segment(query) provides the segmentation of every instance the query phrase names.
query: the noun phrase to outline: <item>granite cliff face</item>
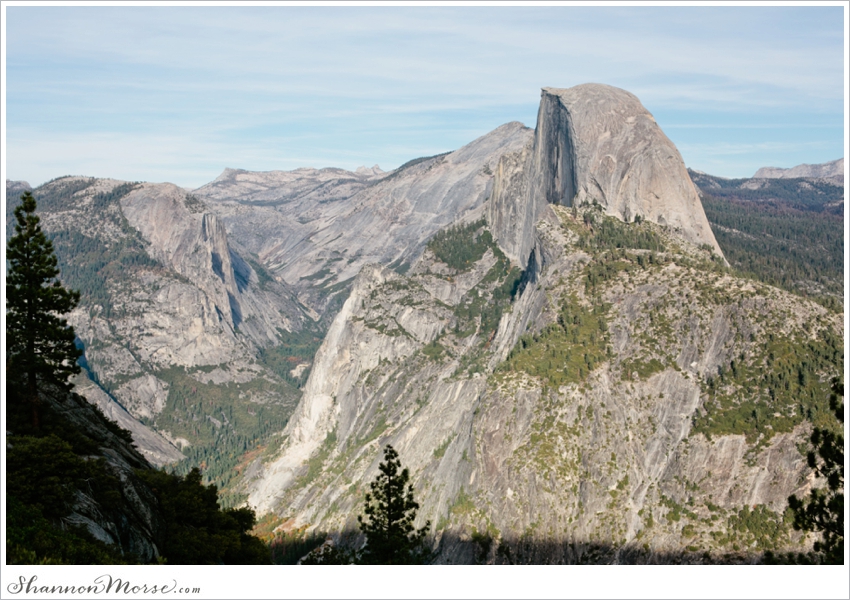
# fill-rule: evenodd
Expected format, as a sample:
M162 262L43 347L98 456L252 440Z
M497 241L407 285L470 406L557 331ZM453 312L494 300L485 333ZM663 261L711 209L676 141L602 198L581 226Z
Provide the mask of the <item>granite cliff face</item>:
M510 257L524 264L530 251L531 229L546 204L570 206L599 203L607 213L627 222L644 219L669 227L691 242L710 245L718 255L722 255L704 213L697 193L679 153L638 99L626 91L601 84L586 84L567 89L543 88L535 136L531 146L518 155L503 157L488 214L495 235Z
M150 487L140 480L134 470L151 468L149 463L136 448L105 429L83 399L73 399L56 406L63 416L89 436L100 440L99 458L104 459L107 471L121 482L121 498L111 505L102 505L83 491L77 489L73 512L66 519L67 523L84 527L97 539L120 548L122 552L137 555L142 562L154 561L160 554L158 540L163 536L164 520L156 498ZM164 447L158 456L168 456L169 449ZM148 439L138 438L143 443Z
M21 422L17 390L7 388L6 421L4 479L7 484L5 521L8 564L20 564L41 559L48 544L60 556L69 552L76 552L92 561L90 549L68 548L78 542L55 537L52 527L66 531L70 528L82 528L97 540L111 546L115 554L133 562L153 563L161 553L166 522L155 494L138 473L151 469L151 465L114 424L83 397L45 386L41 390L41 424L50 430L50 435L35 437ZM59 516L43 511L45 506L55 505L60 498L64 506ZM56 491L57 482L66 478L60 491ZM80 470L97 465L83 475ZM28 553L30 542L35 549ZM49 452L47 459L40 453Z
M297 291L299 299L320 315L340 308L331 302L338 294L346 294L358 272L367 264L380 263L402 270L418 257L426 241L439 229L457 220L474 218L491 192L493 178L491 170L504 153L520 150L528 141L532 132L518 123L509 123L457 150L443 155L415 160L388 174L367 169L356 173L335 169L301 169L291 172L250 173L227 171L215 181L193 192L220 217L234 240L255 254L274 276Z
M201 295L196 302L173 302L180 306L200 304L203 312L194 316L190 330L198 336L178 343L165 340L151 353L151 360L189 367L235 361L240 351L237 333L259 347L276 344L278 329L291 330L298 327L303 317L298 306L280 285L274 291L261 289L258 275L230 244L224 225L216 215L208 212L202 204L175 186L165 185L150 186L145 185L121 199L121 208L131 227L137 230L149 245L148 250L150 256L186 279ZM170 331L184 329L165 326L160 333L165 336Z
M259 512L279 515L284 527L310 526L327 532L354 531L367 484L376 474L383 444L392 443L412 472L421 509L418 526L431 519L439 562L652 562L660 560L702 560L689 547L734 560L756 560L763 550L805 547L810 541L790 532L784 513L788 495L807 491L813 480L798 447L810 426L802 413L820 410L828 395L825 382L843 368L841 318L814 303L729 275L679 154L631 94L592 84L568 90L544 90L535 137L521 149L503 154L495 168L493 190L483 209L486 220L458 225L432 240L404 275L376 265L362 269L320 348L303 397L279 441L246 468L241 488ZM799 407L762 374L772 370L779 348L798 359L811 366L809 395L821 408ZM453 265L452 249L464 245L477 259L469 266Z
M418 524L431 519L441 562L522 562L653 561L692 546L716 554L804 546L807 542L791 534L783 517L787 495L806 491L812 482L799 446L808 428L795 408L760 400L755 409L791 419L736 428L728 423L752 417L732 399L757 382L771 345L829 339L835 352L842 334L840 318L817 305L770 288L726 275L709 253L650 223L618 226L659 241L656 247L599 251L584 244L612 220L589 207L572 211L555 205L537 225L538 272L525 278L494 327L472 307L494 303L506 278L492 249L487 250L469 271L453 271L427 251L405 277L378 266L364 270L320 349L302 401L282 435L278 452L247 467L244 487L252 507L279 515L288 527L312 526L325 531L354 531L368 482L375 478L383 444L392 443L412 472L421 509ZM734 529L753 507L778 533L768 541L755 531ZM613 268L603 286L591 284L602 264ZM718 383L730 368L747 377ZM835 365L819 373L824 379L837 372Z
M510 122L454 152L412 161L394 171L321 169L258 173L228 169L217 180L190 193L174 186L65 178L38 188L45 226L56 238L64 274L83 282L87 257L78 250L95 246L104 268L73 319L93 381L88 396L124 419L116 400L139 421L133 434L151 460L171 460L177 444L196 464L210 460L229 493L288 526L335 532L352 531L385 444L392 443L413 475L421 525L430 518L438 562L549 563L696 561L702 556L688 547L741 561L756 560L765 549L804 548L812 541L790 531L784 513L788 494L808 491L813 479L799 448L828 398L827 381L843 370L842 319L819 304L730 275L679 153L633 94L590 83L570 89L544 88L535 131ZM310 368L301 390L290 383Z
M155 430L144 424L128 412L126 408L86 375L82 374L74 379L75 391L91 404L97 406L108 419L116 423L122 428L130 431L133 436L135 450L139 453L152 465L162 466L177 463L186 457L168 440Z
M194 448L196 463L221 446L222 435L243 450L244 439L259 440L253 431L269 431L286 422L301 392L293 386L312 361L290 347L321 335L345 299L357 273L368 263L381 262L403 272L437 230L458 219L476 219L493 183L490 168L503 152L520 149L531 133L519 123L507 124L453 153L413 161L388 175L376 167L351 172L335 169L258 173L228 169L215 181L193 192L168 184L130 184L114 180L77 177L59 178L35 190L45 230L54 238L63 274L70 286L83 290L83 302L70 319L84 348L90 382L80 381L86 395L136 434L140 448L155 464L166 464L182 457L178 449ZM7 223L24 183L9 186ZM203 410L197 398L204 394L222 398ZM239 405L239 423L230 414L234 402ZM223 478L235 462L219 469Z
M262 351L279 345L280 332L298 331L309 318L290 291L266 275L264 282L232 245L220 220L185 190L169 184L130 184L114 180L69 177L56 180L34 190L44 230L53 238L63 276L70 287L82 290L82 302L69 318L84 349L85 376L77 382L80 392L132 432L142 453L154 464L168 464L184 458L177 447L203 446L213 440L200 438L184 416L174 413L176 399L213 385L234 388L223 395L240 399L244 410L261 419L253 405L264 405L264 410L284 413L275 417L283 424L297 398L297 390L256 358ZM191 423L201 418L222 422L220 410L210 405L203 415L188 415Z

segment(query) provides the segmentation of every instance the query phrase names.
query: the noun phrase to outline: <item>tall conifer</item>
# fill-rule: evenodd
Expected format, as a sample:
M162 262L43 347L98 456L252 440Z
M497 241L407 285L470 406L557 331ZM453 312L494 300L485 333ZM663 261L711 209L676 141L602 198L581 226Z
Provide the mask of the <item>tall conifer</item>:
M422 529L416 530L413 525L419 505L414 499L412 485L408 483L409 475L408 468L401 469L401 463L395 450L388 444L384 451L385 462L381 463L379 467L380 473L371 485L371 493L367 493L364 508L367 518L358 517L361 530L366 534L367 542L360 555L360 564L421 564L427 561L429 555L423 544L426 533L430 526L430 520Z
M82 353L76 348L74 330L61 315L70 312L79 303L79 293L65 289L57 279L59 271L52 244L41 230L39 217L35 214L36 200L28 190L21 197L22 203L14 211L16 222L14 235L7 243L7 259L9 266L7 277L6 329L7 349L7 375L9 382L16 385L18 393L9 395L21 397L31 405L32 427L39 429L41 397L49 388L68 390L72 387L67 378L81 370L76 361Z

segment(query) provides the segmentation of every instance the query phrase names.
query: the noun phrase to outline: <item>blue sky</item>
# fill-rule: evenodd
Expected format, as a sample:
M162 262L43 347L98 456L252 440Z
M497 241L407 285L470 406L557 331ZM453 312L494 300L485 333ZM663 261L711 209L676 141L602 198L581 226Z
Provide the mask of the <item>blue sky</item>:
M824 162L844 156L844 16L842 7L588 7L566 6L526 7L73 7L5 6L6 177L38 184L60 175L75 174L131 180L166 181L195 188L217 177L225 167L264 170L336 166L350 169L378 164L387 171L412 158L452 150L511 120L534 126L541 87L568 87L589 81L621 86L637 95L680 150L688 167L727 177L749 177L760 167Z

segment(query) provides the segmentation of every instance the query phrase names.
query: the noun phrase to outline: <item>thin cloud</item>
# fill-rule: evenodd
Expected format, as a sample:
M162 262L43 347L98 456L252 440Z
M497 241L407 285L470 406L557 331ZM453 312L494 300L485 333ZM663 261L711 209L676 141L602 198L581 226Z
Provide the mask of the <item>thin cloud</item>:
M55 140L109 135L107 163L117 167L116 155L139 161L136 179L155 171L178 180L184 163L188 182L207 170L170 149L178 147L209 162L226 159L228 150L259 159L257 165L243 164L245 168L312 160L343 166L353 156L392 166L433 149L454 149L504 122L518 120L533 126L541 86L567 87L590 81L612 84L634 92L678 143L693 140L675 137L690 130L736 128L753 132L784 129L763 126L737 127L748 118L785 123L788 142L803 141L801 123L813 122L818 114L838 123L843 115L843 31L838 7L543 7L7 7L7 127L10 176L24 177L76 158L81 166L95 165L99 152L51 156L63 149ZM141 157L131 149L140 140L171 139L169 149L145 142L146 149L168 158ZM814 132L840 146L840 132L822 126ZM413 156L400 156L401 148L411 149Z

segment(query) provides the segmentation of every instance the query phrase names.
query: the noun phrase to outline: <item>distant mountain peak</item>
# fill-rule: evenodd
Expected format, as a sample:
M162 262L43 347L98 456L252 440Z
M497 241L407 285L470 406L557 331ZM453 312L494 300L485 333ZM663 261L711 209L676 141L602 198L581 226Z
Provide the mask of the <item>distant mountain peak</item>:
M365 175L369 176L380 175L386 173L379 166L377 163L373 167L369 168L364 165L357 168L355 172L360 175Z
M18 190L22 190L24 191L28 190L32 190L32 188L28 182L24 181L19 181L6 179L5 185L6 185L7 192Z
M753 176L753 178L769 179L776 178L823 178L839 176L843 176L844 172L844 159L841 158L836 160L819 164L801 164L791 168L765 167L760 168Z

